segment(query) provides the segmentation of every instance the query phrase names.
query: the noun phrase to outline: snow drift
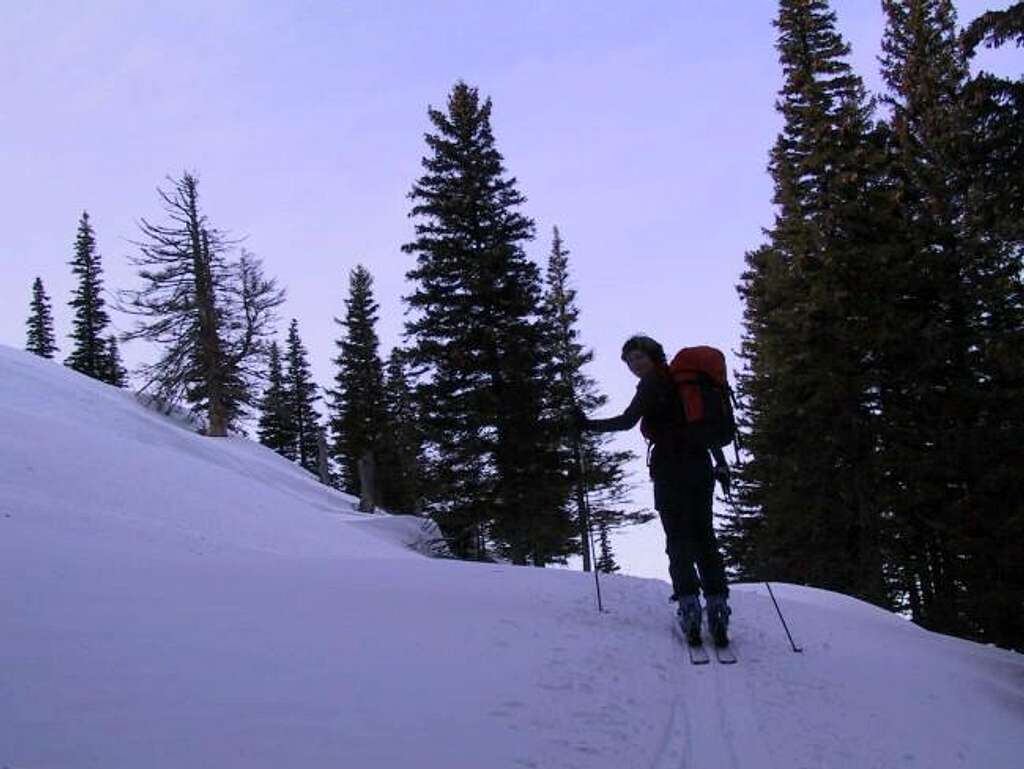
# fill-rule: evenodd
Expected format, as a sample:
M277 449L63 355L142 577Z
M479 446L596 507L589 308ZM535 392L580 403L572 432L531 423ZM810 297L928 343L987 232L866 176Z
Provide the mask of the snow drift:
M244 439L204 439L121 392L19 351L0 347L0 763L14 769L237 767L610 768L976 767L1017 767L1024 752L1024 659L1019 655L925 632L904 620L844 596L787 585L775 591L805 652L792 654L768 596L757 586L735 586L733 625L739 665L691 667L673 629L666 584L620 576L604 580L606 615L595 612L592 577L577 573L431 559L413 549L430 537L418 519L357 514L350 498L326 489L291 463Z

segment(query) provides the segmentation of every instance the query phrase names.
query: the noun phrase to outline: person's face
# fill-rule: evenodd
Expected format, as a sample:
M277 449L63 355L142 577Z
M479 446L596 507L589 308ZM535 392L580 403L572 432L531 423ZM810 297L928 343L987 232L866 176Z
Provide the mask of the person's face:
M640 379L653 369L654 365L652 360L648 354L639 349L629 350L625 357L625 360L631 372Z

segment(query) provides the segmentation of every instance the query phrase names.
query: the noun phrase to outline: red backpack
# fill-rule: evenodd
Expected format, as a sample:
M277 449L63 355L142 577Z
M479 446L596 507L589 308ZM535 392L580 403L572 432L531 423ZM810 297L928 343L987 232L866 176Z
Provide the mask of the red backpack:
M721 350L708 346L682 348L669 363L669 371L676 386L683 409L686 424L685 431L688 440L710 449L723 447L736 440L737 432L734 411L734 397L728 382L725 358Z

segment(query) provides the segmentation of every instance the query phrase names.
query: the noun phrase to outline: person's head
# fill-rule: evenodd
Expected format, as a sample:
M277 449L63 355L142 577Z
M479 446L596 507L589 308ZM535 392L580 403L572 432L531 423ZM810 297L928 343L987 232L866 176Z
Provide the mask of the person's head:
M628 366L633 374L642 378L657 366L667 366L666 356L663 347L655 339L642 335L634 335L625 342L622 348L621 358Z

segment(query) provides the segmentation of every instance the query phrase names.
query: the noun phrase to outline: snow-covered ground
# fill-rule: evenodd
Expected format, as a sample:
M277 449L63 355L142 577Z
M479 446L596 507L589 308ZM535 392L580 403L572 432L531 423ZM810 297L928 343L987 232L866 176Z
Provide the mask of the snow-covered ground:
M349 497L330 491L263 447L238 439L209 439L138 405L133 397L11 348L0 347L0 766L15 769L353 768L485 769L518 768L653 769L957 767L1016 768L1024 761L1024 657L928 632L845 596L780 584L775 592L805 653L793 654L764 587L740 585L733 590L736 666L692 667L672 627L667 584L619 576L602 581L607 614L596 613L591 575L430 559L409 546L425 538L418 519L356 514Z

